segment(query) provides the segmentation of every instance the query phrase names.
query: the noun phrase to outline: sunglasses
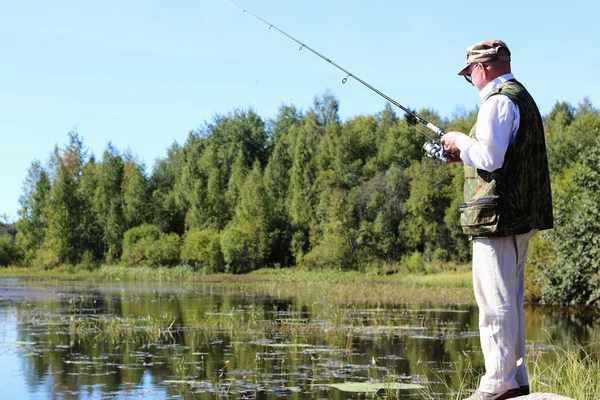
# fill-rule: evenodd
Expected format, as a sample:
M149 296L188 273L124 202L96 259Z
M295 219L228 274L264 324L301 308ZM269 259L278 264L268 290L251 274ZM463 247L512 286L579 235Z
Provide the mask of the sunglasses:
M471 73L472 75L472 72L476 67L480 65L483 67L487 67L487 65L480 63L476 63L478 64L471 64L469 71L467 74L463 75L465 79L469 84L473 85L472 78Z

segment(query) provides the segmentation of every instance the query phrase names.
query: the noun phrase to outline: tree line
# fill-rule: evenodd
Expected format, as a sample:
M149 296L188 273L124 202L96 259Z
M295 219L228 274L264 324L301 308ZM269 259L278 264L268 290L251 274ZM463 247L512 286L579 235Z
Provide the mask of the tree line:
M245 273L259 268L297 266L377 272L428 272L432 267L470 261L470 244L460 230L457 204L462 201L463 170L460 164L447 165L423 156L424 131L410 115L397 115L389 104L376 115L359 115L342 122L338 114L339 101L329 92L315 98L313 106L304 112L292 105L282 105L275 119L265 121L252 110L237 109L225 115L217 115L196 131L191 131L183 144L173 143L164 158L157 160L150 173L132 153L121 151L109 143L100 158L88 152L78 131L69 132L65 147L55 147L45 165L34 159L27 173L21 197L16 240L2 239L0 249L13 248L4 262L52 268L66 263L92 269L102 264L165 266L187 264L205 272ZM600 169L599 113L586 97L577 107L558 101L544 120L553 186L556 229L536 236L530 252L530 263L541 300L559 303L596 303L600 298ZM444 129L468 132L476 119L477 110L460 112L444 120L430 108L418 111L419 115Z

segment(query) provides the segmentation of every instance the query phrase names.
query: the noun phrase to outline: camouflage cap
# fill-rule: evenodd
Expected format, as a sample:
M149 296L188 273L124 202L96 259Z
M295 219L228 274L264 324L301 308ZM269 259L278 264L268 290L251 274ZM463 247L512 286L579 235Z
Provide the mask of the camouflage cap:
M510 51L505 43L498 39L487 39L471 46L466 49L466 66L459 71L458 75L466 75L468 72L468 68L470 64L483 62L500 60L505 61L510 61ZM500 49L505 48L507 54L498 54Z

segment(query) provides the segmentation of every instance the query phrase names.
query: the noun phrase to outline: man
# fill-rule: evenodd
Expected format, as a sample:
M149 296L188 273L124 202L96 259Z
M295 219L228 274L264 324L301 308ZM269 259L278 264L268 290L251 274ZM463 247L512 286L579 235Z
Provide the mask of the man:
M525 327L523 303L524 291L524 267L529 240L537 231L553 228L551 191L542 120L535 102L522 84L516 81L511 71L511 53L503 40L489 39L467 48L466 66L458 73L477 88L482 102L475 125L468 136L460 132L449 132L441 138L446 152L453 154L465 164L464 203L459 205L463 232L472 238L473 254L473 285L479 312L479 328L486 373L481 379L479 389L468 399L501 400L529 394L529 385L524 361L525 353Z

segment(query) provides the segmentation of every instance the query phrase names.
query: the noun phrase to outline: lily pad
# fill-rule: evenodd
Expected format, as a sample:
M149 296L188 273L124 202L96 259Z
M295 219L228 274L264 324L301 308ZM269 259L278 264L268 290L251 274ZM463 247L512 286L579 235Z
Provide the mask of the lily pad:
M412 326L408 325L394 326L386 326L378 325L380 326L376 326L372 327L372 328L380 330L425 330L428 328L421 326Z
M375 392L382 390L410 390L423 389L425 386L410 383L390 382L343 382L345 383L329 384L325 386L336 388L341 391L346 392L358 393Z
M469 310L459 309L455 309L435 308L430 308L426 309L408 309L405 311L410 312L435 312L460 313L467 313L471 312Z
M6 342L0 342L0 344L5 344L22 345L35 345L36 343L36 342L18 341L8 341Z
M164 380L163 383L170 384L184 384L193 385L197 382L193 380Z

